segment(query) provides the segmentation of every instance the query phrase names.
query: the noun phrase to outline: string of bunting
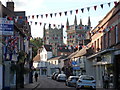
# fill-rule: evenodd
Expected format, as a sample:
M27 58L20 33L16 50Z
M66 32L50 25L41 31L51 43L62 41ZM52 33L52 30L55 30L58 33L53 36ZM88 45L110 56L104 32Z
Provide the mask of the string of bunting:
M31 16L33 20L35 17L36 16L37 20L41 15L41 18L46 17L47 19L48 15L50 15L51 19L53 17L53 13L48 13L50 14L44 14L38 15L26 16L28 17L24 16L20 16L12 17L7 16L9 17L6 16L7 19L11 20L15 20L16 23L24 23L22 22L28 23L28 20L26 18L30 19ZM87 9L88 13L89 12L91 7L92 9L94 7L95 12L97 9L98 5L94 5L96 6L87 7L79 9L76 9L75 11L77 15L78 13L78 11L81 10L82 12L83 14L85 9ZM115 6L119 3L116 1L113 2L105 3L104 4L100 4L100 6L103 10L105 4L108 4L109 8L111 4L112 3L114 3ZM65 16L69 15L68 14L69 11L72 16L72 12L75 10L70 10L68 11L64 11ZM39 23L40 27L43 23L43 22L34 22L35 25L38 25ZM54 13L55 17L57 17L55 16L59 13L59 15L62 16L63 14L62 13L64 12L58 12L58 13ZM59 25L53 24L54 27L58 26L59 27L61 26ZM47 24L50 26L52 24L45 23L44 24L44 25ZM33 21L30 21L31 25L33 24ZM64 28L64 25L61 25L62 28ZM45 16L44 17L44 15L45 15Z
M107 32L115 29L115 25L112 25L112 26L104 28L103 27L96 27L98 30L95 32L91 32L92 36L93 35L97 33L106 33ZM102 32L100 29L102 28Z
M111 5L111 3L114 3L116 7L116 5L119 3L117 1L113 1L115 2L111 2L102 4L89 7L87 7L79 9L71 10L62 12L50 13L46 14L34 15L30 15L29 14L28 19L33 18L31 19L37 18L38 20L39 17L43 18L43 17L47 18L49 16L52 18L54 14L55 18L58 13L60 17L63 15L63 12L65 16L67 16L69 11L70 14L71 16L74 10L77 15L80 9L83 14L84 12L84 10L87 9L88 13L92 7L93 9L94 7L95 12L96 11L98 6L99 6L103 9L105 4L108 4L109 8Z

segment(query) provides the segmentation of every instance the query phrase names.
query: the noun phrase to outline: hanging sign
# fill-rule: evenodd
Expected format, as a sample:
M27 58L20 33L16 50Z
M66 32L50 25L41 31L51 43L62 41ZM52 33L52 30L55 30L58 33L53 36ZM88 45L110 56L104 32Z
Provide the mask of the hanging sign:
M12 20L8 20L5 18L0 18L0 35L13 35L14 28L13 21Z

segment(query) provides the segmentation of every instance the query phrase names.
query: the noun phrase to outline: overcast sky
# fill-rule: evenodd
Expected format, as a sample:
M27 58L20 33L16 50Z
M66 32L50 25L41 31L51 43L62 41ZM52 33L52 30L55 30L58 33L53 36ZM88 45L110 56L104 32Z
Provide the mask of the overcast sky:
M92 27L95 27L98 23L111 9L114 5L114 1L118 1L120 0L11 0L14 1L15 3L15 11L26 11L26 16L39 15L44 14L42 15L53 13L53 14L56 13L62 12L61 18L58 13L56 17L53 16L52 19L49 15L48 18L46 18L41 19L41 18L36 19L32 19L32 22L40 22L49 24L50 23L51 25L54 24L60 25L63 24L65 26L64 29L64 36L66 36L65 29L66 31L66 22L68 17L68 19L71 26L74 22L75 14L77 17L77 19L78 25L81 17L83 24L85 24L86 25L88 21L88 16L90 16L91 20ZM37 25L32 24L31 26L32 30L32 36L35 37L42 37L43 35L43 25L40 26L39 24ZM2 4L4 4L6 6L5 2L10 1L12 1L10 0L1 0ZM66 10L68 13L68 15L66 16L65 17L64 13ZM69 12L71 9L73 12L72 16L71 14L70 16ZM110 8L107 3L110 3L108 2L112 2ZM100 6L100 4L102 4L104 5L103 10ZM88 12L86 8L89 7L90 7L90 11ZM97 8L95 12L94 7L95 6L96 6L97 4ZM81 12L81 9L84 8L84 13ZM75 10L78 9L78 14L76 14Z

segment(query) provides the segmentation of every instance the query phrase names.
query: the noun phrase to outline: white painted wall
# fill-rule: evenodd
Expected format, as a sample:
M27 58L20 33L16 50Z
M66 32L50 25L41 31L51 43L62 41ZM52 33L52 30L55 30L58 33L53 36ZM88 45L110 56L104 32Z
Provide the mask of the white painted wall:
M34 61L33 64L34 68L37 68L38 64L38 62Z
M42 61L47 61L47 52L45 48L44 47L41 53L40 52L41 60Z

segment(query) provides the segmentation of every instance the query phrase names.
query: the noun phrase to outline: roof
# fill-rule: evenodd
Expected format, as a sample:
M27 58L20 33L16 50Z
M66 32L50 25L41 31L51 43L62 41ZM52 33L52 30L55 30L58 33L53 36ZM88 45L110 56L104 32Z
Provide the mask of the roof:
M44 46L47 52L48 51L52 51L52 45L44 45Z
M71 58L73 56L77 53L78 53L78 49L76 52L74 52L67 57L67 58Z
M41 57L40 59L40 54L37 54L33 59L33 61L40 61Z
M72 55L72 58L79 57L85 55L87 52L86 48L82 48L81 50L77 52L73 57Z
M55 57L48 59L48 61L53 60L58 60L58 59L62 57L60 56L56 56L58 57Z

